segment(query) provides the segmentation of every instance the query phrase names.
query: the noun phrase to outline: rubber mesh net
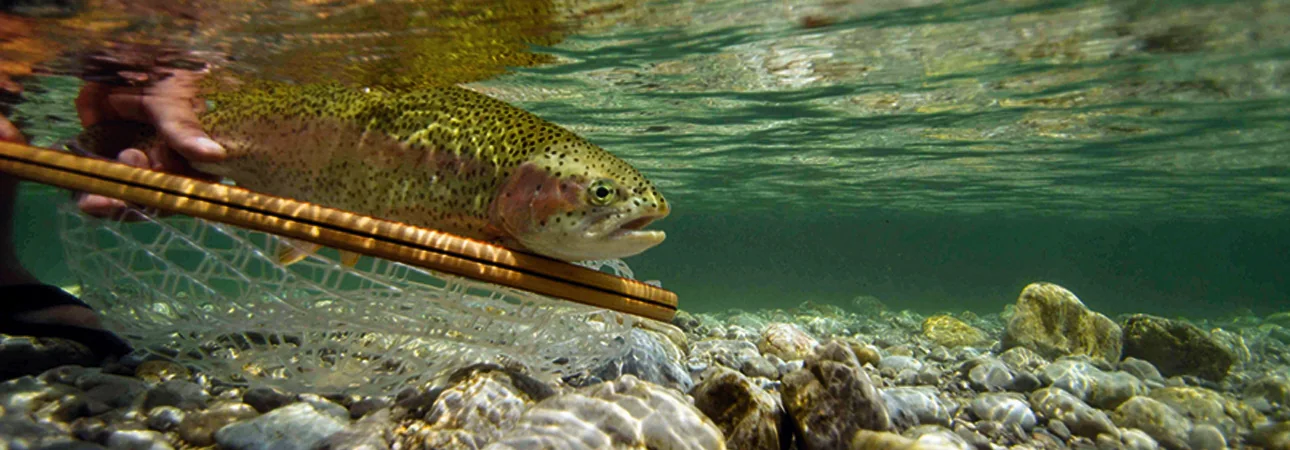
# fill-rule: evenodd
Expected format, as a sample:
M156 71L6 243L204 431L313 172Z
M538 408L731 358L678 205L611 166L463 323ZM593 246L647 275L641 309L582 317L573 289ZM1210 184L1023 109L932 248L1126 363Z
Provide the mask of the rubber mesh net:
M337 254L330 248L288 267L275 262L280 237L180 215L163 218L147 215L140 223L103 220L82 215L72 203L59 206L60 228L71 271L80 284L82 299L103 313L107 327L129 338L144 357L168 359L192 367L222 383L253 386L266 385L292 390L380 395L435 378L461 366L482 362L525 367L532 376L549 379L586 373L622 355L633 318L627 315L366 256L352 269L339 264ZM629 278L632 274L621 261L590 263Z

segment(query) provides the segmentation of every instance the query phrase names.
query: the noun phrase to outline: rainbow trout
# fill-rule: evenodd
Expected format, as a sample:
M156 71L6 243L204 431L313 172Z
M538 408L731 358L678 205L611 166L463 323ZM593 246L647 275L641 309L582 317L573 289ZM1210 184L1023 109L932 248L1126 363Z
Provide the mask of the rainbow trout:
M235 184L251 190L434 229L568 261L620 258L638 254L664 241L665 232L642 229L671 210L659 190L634 167L571 132L516 107L465 88L449 87L403 93L313 85L283 86L215 96L214 107L199 116L206 132L228 150L228 159L218 163L192 163L197 170L231 179ZM114 144L114 150L161 144L150 125L118 124L90 127L75 142L83 151ZM290 265L318 249L317 245L307 244L280 251L279 260ZM342 261L352 266L357 255L345 252Z

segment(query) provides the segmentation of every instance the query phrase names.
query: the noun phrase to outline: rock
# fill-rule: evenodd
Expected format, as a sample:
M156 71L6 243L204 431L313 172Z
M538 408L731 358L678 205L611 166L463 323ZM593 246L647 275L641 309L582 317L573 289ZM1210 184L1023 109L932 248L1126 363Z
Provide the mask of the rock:
M1128 399L1134 396L1147 394L1148 389L1144 382L1136 377L1126 372L1117 371L1106 373L1096 378L1087 398L1088 403L1102 409L1112 410Z
M131 406L136 400L148 391L148 386L146 382L136 378L91 371L87 371L75 379L75 386L84 391L87 397L102 402L110 408L119 408Z
M689 364L706 366L714 364L718 364L732 369L739 370L750 360L761 356L755 344L747 341L717 339L697 341L690 350L690 355L688 359Z
M186 413L178 408L173 406L160 406L150 410L147 415L146 424L151 429L164 432L176 429L184 420Z
M319 446L319 450L387 450L392 446L387 437L395 425L391 418L391 411L387 409L380 409L364 416L356 422L351 424L339 432L333 434L324 440Z
M904 435L915 440L916 446L920 448L929 448L963 450L973 450L974 446L970 444L962 437L953 431L940 425L922 425L909 430Z
M578 449L629 448L686 449L726 449L722 435L715 424L678 393L626 374L619 379L581 388L545 399L526 410L517 423L501 437L484 448L490 450L545 448Z
M221 448L231 450L310 450L316 447L329 436L345 429L347 424L326 413L318 411L311 403L299 402L278 408L254 418L237 422L219 429L214 434L215 440Z
M476 448L496 439L519 420L524 411L538 401L516 387L507 373L502 370L463 370L454 374L454 384L441 391L424 418L427 425L416 429L399 437L400 444L406 448Z
M935 388L925 387L894 387L880 390L887 407L888 414L897 429L907 429L924 424L935 424L949 427L951 417L954 412L941 401ZM949 405L956 406L953 402L948 402Z
M134 372L136 377L150 382L157 383L173 380L187 380L191 375L190 371L183 366L174 362L162 360L149 360L141 363L136 367Z
M1119 361L1121 353L1121 330L1112 320L1101 314L1090 311L1073 293L1055 284L1041 282L1031 284L1025 287L1017 300L1015 313L1008 323L1002 344L1005 349L1021 346L1028 348L1047 358L1075 355L1086 355L1109 362Z
M241 420L256 417L257 413L253 408L243 403L222 401L211 405L207 410L191 412L185 415L177 430L179 437L191 445L201 447L213 445L215 441L213 434L225 426Z
M944 443L941 439L934 437L925 441L921 439L917 441L891 432L867 430L862 429L856 431L850 440L849 444L844 442L838 449L864 450L957 450L956 445Z
M64 431L53 424L45 422L39 423L26 416L18 414L10 414L0 417L0 448L39 448L43 446L69 442L73 439Z
M147 430L118 430L111 433L106 442L107 448L111 450L173 450L173 447L166 440L164 435L155 431Z
M746 360L740 368L742 373L750 377L759 377L771 379L777 379L779 375L778 367L765 358L758 356L753 358Z
M1123 447L1127 450L1155 450L1159 447L1157 442L1143 431L1132 428L1126 428L1121 431L1122 436L1121 441Z
M1164 447L1170 449L1188 449L1188 435L1192 427L1191 421L1163 403L1144 396L1136 396L1121 404L1113 413L1112 419L1118 426L1137 428L1148 434Z
M922 362L910 356L890 356L882 359L878 366L879 369L885 373L895 374L907 370L916 372L924 367Z
M1160 373L1167 377L1179 375L1193 375L1213 381L1219 381L1226 377L1236 358L1229 349L1222 345L1208 333L1189 323L1142 314L1137 314L1128 318L1124 325L1125 355L1149 361L1159 369Z
M308 393L298 395L298 400L313 405L318 412L324 413L332 416L342 421L347 421L349 418L349 411L344 407L328 399L316 394Z
M23 376L0 384L0 412L9 416L27 416L45 422L69 422L77 418L90 415L92 411L88 400L81 391L65 385L49 383L30 376Z
M1195 426L1189 434L1188 440L1191 450L1223 450L1227 448L1226 441L1222 432L1212 425L1203 423Z
M1267 423L1260 426L1251 434L1250 444L1257 445L1269 450L1290 450L1290 422L1279 422L1275 423Z
M719 366L713 366L704 376L704 381L697 385L691 393L696 407L715 423L724 435L727 446L738 449L763 449L774 450L780 448L780 433L778 428L783 412L778 396L769 393L754 384L746 377L735 371Z
M862 344L853 340L847 339L845 341L852 350L859 362L862 366L867 364L876 367L881 363L881 354L875 346L867 344Z
M1017 372L1034 372L1038 371L1050 363L1050 361L1027 347L1014 347L1005 351L999 355L999 359L1011 369Z
M1243 394L1248 398L1262 398L1271 403L1277 407L1290 407L1290 379L1283 375L1277 374L1266 374L1261 377L1246 385Z
M820 343L794 325L786 323L771 323L763 330L757 348L764 354L772 354L786 361L804 359L811 354L814 348Z
M783 376L783 404L803 437L801 444L805 450L835 448L846 445L845 439L860 429L882 431L891 430L891 423L884 400L847 345L834 340L818 348L816 354L806 359L804 368Z
M1030 373L1024 372L1016 374L1013 378L1011 383L1006 386L1007 390L1014 392L1026 393L1031 392L1043 386L1042 381L1036 376Z
M90 366L98 362L89 349L83 345L74 341L58 338L15 336L0 334L0 380L8 380L24 376L38 374L53 368L66 365L75 365Z
M372 412L386 408L392 405L391 399L385 397L371 397L362 399L351 404L348 410L351 419L358 419Z
M1095 438L1100 434L1110 434L1118 437L1119 433L1110 417L1103 412L1088 405L1070 393L1062 389L1049 387L1032 392L1029 397L1031 405L1041 414L1050 420L1059 420L1074 435L1090 438Z
M1014 425L1024 430L1029 431L1037 424L1037 419L1024 398L1017 394L1007 393L988 393L977 396L970 404L972 412L980 419L995 421L1007 426Z
M1167 387L1151 390L1149 397L1167 405L1189 419L1195 424L1208 424L1214 426L1229 438L1234 438L1265 420L1262 415L1248 406L1239 402L1225 397L1217 392L1206 388L1185 386L1186 387Z
M143 406L147 411L160 406L173 406L183 410L192 410L205 408L211 398L201 386L189 381L177 379L173 379L156 384L144 395Z
M974 390L986 392L997 392L1006 390L1013 382L1014 375L1010 369L1001 361L992 357L980 357L967 361L960 369L961 373L966 368L967 378Z
M279 407L295 402L294 396L289 395L269 387L260 386L251 388L245 391L242 396L242 402L252 407L257 411L261 413L267 413Z
M1129 373L1149 384L1156 386L1164 385L1164 378L1153 364L1144 360L1129 356L1120 362L1118 366L1119 370Z
M937 344L947 347L976 346L988 343L989 339L985 332L949 315L939 315L926 318L922 324L923 335Z
M1067 359L1063 358L1046 366L1040 374L1040 379L1047 385L1068 391L1083 401L1087 401L1090 393L1101 378L1105 377L1105 373L1088 362L1077 359Z
M638 328L632 328L628 334L628 350L623 356L610 360L598 370L594 371L595 376L603 380L615 379L625 374L631 374L642 380L674 388L687 393L694 383L687 369L680 365L680 361L684 360L684 353L664 336Z

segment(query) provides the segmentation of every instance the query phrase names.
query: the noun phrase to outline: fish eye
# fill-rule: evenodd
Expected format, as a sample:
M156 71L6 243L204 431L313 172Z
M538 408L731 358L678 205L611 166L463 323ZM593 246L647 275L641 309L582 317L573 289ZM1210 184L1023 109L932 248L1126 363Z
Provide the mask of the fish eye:
M605 179L600 179L593 182L588 188L588 198L591 203L598 206L603 206L611 203L614 199L617 190L612 181Z

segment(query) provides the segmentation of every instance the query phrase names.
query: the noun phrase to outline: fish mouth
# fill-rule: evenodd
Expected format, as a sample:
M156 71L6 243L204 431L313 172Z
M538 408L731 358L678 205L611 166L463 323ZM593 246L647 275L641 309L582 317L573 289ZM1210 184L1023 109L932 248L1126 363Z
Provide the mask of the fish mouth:
M666 236L665 232L658 230L649 230L643 229L655 221L667 216L668 211L638 211L635 213L611 214L600 219L588 234L611 240L620 241L625 240L646 243L650 242L657 243L662 241Z

